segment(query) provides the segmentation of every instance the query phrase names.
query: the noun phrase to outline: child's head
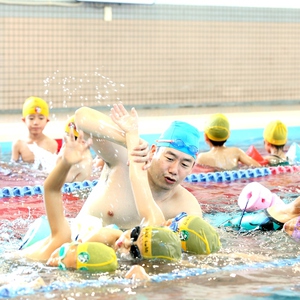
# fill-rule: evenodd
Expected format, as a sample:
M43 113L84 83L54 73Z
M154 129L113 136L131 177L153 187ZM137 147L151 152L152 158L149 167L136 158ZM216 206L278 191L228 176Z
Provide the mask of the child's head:
M23 109L22 112L23 118L25 118L29 115L38 114L44 115L48 120L49 113L49 109L48 104L42 99L37 97L33 97L33 96L26 99L23 105Z
M154 227L149 226L142 228L141 233L142 248L141 254L143 258L148 259L161 259L175 261L179 260L181 257L181 243L179 238L177 234L176 234L168 228L164 227Z
M221 246L219 235L215 229L207 222L202 218L198 216L188 215L181 219L178 224L179 226L178 230L181 241L181 246L184 251L196 254L203 254L207 255L211 253L215 252L219 250Z
M75 115L71 116L66 122L65 127L65 131L68 135L70 133L70 129L73 128L73 131L75 138L78 138L79 134L76 128L75 121Z
M286 144L288 135L288 131L286 126L281 121L277 120L269 123L264 130L263 136L265 141L273 145L278 147L282 147Z
M82 243L78 245L77 250L77 269L89 271L94 272L96 271L101 272L108 272L115 271L118 267L118 263L115 251L110 247L104 244L96 242L85 242L87 243Z
M230 135L230 127L229 122L226 116L222 114L218 113L210 116L210 117L204 128L204 132L209 140L212 142L214 146L220 146L222 145L226 142Z
M157 259L173 261L177 261L181 259L181 242L178 235L168 228L167 227L149 226L144 227L136 226L132 230L128 230L123 233L120 237L116 243L118 249L117 251L123 255L129 255L133 258L146 259ZM130 246L128 249L128 244Z

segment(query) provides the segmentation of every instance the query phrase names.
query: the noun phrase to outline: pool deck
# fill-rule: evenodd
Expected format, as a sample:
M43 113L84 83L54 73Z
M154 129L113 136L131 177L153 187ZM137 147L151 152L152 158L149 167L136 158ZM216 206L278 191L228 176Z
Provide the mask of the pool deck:
M174 120L179 120L186 121L192 124L202 131L205 122L212 113L222 113L226 115L230 121L231 129L235 129L264 128L271 120L279 119L288 126L300 127L300 105L285 106L281 106L258 106L236 107L204 107L188 108L138 109L140 120L140 134L158 134ZM0 114L0 142L11 142L27 135L27 128L21 120L21 115L10 115ZM62 138L64 134L64 124L67 119L74 112L72 111L68 116L67 113L55 114L50 114L50 120L45 129L45 134L56 139Z

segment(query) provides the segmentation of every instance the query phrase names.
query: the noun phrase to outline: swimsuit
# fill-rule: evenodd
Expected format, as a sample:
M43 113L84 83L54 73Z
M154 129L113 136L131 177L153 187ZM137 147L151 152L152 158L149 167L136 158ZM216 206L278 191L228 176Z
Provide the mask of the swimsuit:
M283 228L283 224L272 217L270 215L266 209L262 210L260 210L248 213L245 213L245 212L240 215L228 220L220 226L228 227L232 227L233 229L240 230L259 230L266 231L279 230Z
M50 173L55 166L56 164L57 158L57 154L49 152L49 151L39 146L35 143L27 145L30 151L34 154L34 158L33 169L42 169L40 170L47 172L45 173Z
M89 216L84 216L79 218L69 219L68 220L71 227L72 237L71 236L72 241L76 241L80 238L85 237L85 238L95 230L99 230L102 226L102 219L93 216L87 215ZM30 226L27 232L23 238L22 243L19 250L26 248L39 241L48 237L51 233L51 231L47 217L43 215L34 221ZM114 225L106 226L112 228L116 228L115 224Z
M286 159L286 160L277 155L274 154L269 156L276 158L274 159L274 163L273 163L269 161L269 165L274 166L283 166L290 165L288 159Z

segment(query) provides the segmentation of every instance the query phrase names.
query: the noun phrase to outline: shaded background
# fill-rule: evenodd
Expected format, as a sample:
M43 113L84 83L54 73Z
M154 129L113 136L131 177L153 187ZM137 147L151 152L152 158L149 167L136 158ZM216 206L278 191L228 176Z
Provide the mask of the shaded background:
M104 21L104 4L64 0L48 2L43 6L44 1L13 1L9 4L0 3L0 55L1 59L0 82L0 113L20 113L24 100L31 95L42 97L48 102L53 112L67 111L71 113L80 106L104 107L121 99L126 105L144 108L166 108L216 106L244 106L246 111L252 105L297 105L300 101L300 67L300 9L192 6L168 5L145 5L111 4L112 21Z

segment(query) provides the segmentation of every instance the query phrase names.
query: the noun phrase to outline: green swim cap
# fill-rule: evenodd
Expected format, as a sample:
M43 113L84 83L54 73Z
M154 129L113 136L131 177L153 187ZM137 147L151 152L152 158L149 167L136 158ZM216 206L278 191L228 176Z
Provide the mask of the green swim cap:
M179 235L181 240L181 244L183 251L192 253L197 254L209 254L217 251L220 249L221 245L218 233L216 231L211 225L199 216L188 215L182 219L179 223Z
M141 233L142 247L142 253L143 258L148 259L162 259L174 261L181 259L181 243L178 235L176 234L168 228L164 227L154 227L148 226L143 228Z
M77 251L77 269L81 270L85 270L93 272L110 272L114 271L118 268L118 264L116 254L114 250L110 247L109 247L104 244L97 242L87 242L78 244Z

